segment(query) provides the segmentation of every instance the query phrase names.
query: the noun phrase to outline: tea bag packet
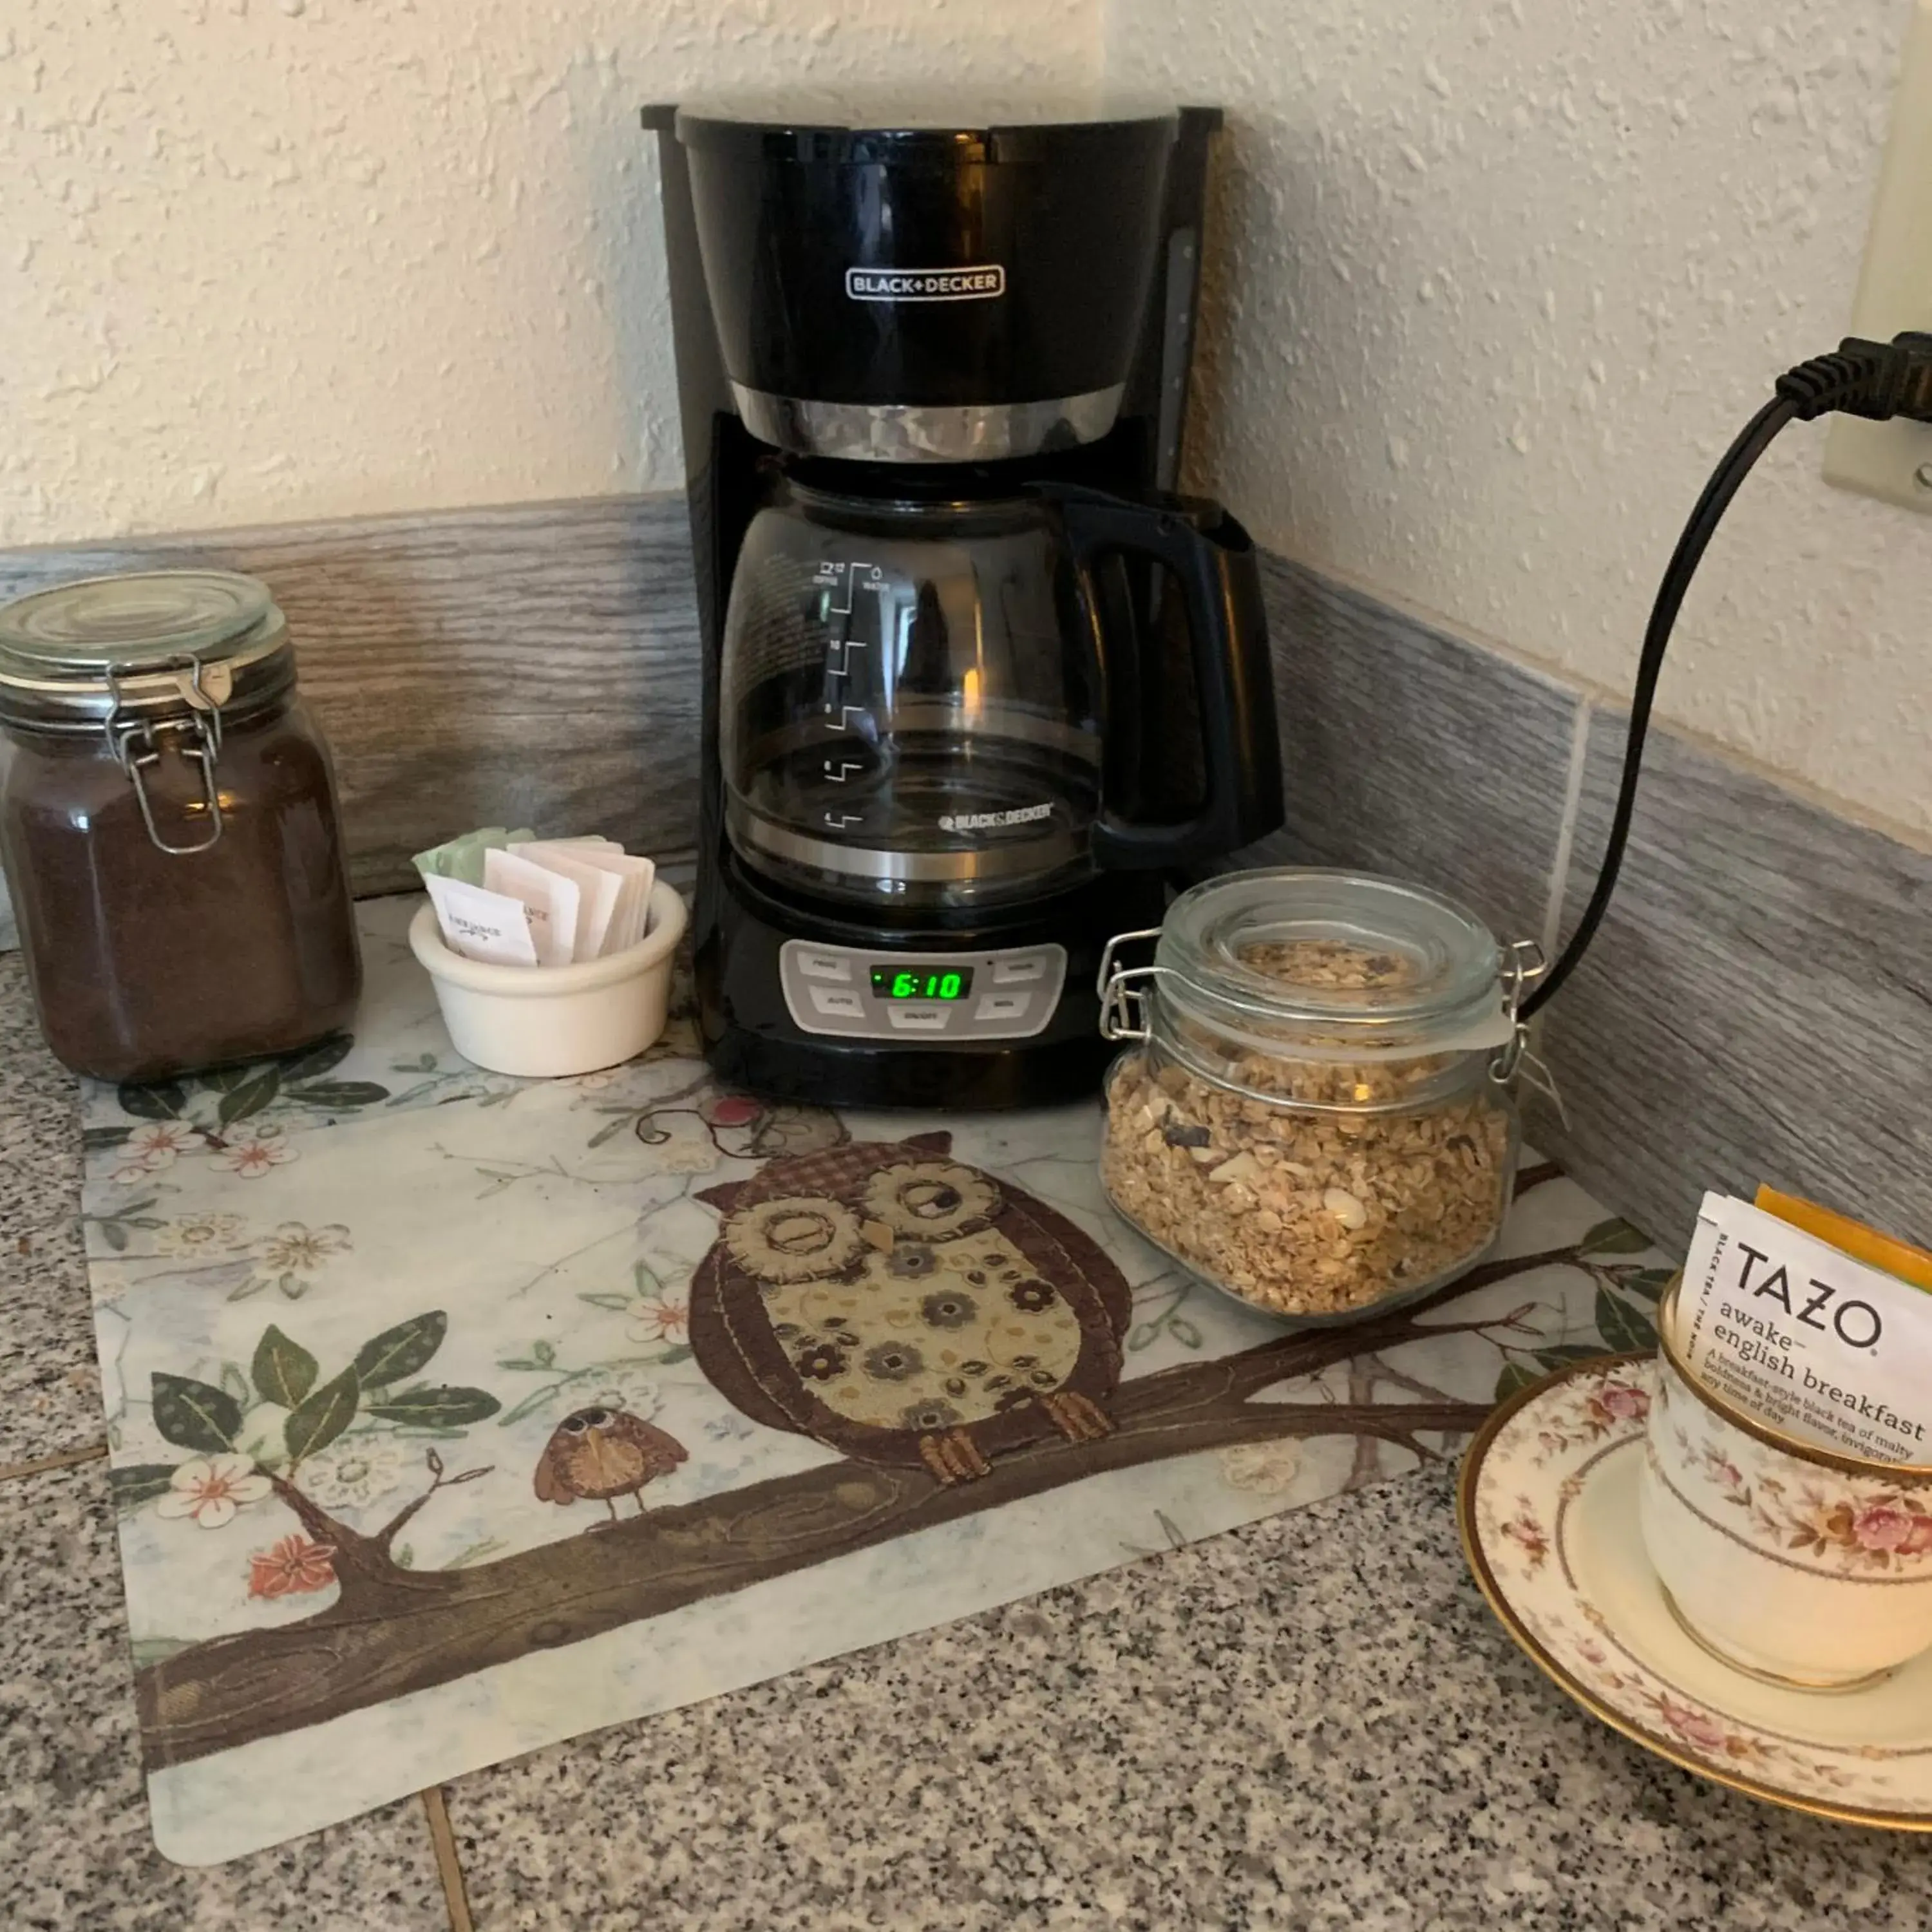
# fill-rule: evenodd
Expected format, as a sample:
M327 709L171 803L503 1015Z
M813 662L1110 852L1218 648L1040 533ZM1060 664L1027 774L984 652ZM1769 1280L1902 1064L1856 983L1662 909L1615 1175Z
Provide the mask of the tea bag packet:
M605 952L613 916L618 908L623 881L619 874L587 862L593 848L587 842L535 841L518 844L510 856L532 862L570 880L578 889L578 910L573 940L572 957L576 962L598 958Z
M1904 1275L1852 1257L1842 1247L1759 1207L1712 1192L1705 1196L1678 1298L1676 1342L1690 1367L1712 1389L1761 1420L1818 1445L1882 1461L1932 1464L1932 1296ZM1915 1253L1897 1244L1864 1250ZM1818 1215L1813 1225L1832 1226L1832 1219Z
M620 846L607 844L572 849L569 854L584 865L602 871L619 881L619 892L602 952L607 955L626 950L639 943L644 935L656 872L652 860L626 853Z
M539 962L527 913L520 901L440 873L426 873L424 883L436 909L442 935L452 950L467 958L486 963L534 967Z
M573 962L581 895L577 884L562 874L506 848L490 848L484 855L484 885L492 892L502 893L521 902L527 913L539 965L567 965Z
M433 875L452 878L479 888L484 885L484 854L488 850L506 847L534 839L536 834L526 827L513 831L501 826L484 827L415 855L413 862L426 880Z

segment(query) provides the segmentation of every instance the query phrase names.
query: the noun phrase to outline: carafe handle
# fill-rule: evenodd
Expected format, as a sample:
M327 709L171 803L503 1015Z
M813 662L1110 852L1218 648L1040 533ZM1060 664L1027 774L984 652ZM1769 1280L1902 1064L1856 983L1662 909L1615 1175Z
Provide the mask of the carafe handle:
M1104 867L1153 869L1232 851L1278 828L1282 820L1282 771L1266 621L1254 544L1240 523L1216 502L1164 496L1136 502L1071 483L1048 482L1034 487L1059 508L1090 620L1100 607L1094 591L1094 568L1108 555L1148 556L1166 568L1178 581L1184 597L1202 735L1205 797L1198 813L1175 823L1126 821L1104 808L1092 833L1094 857Z

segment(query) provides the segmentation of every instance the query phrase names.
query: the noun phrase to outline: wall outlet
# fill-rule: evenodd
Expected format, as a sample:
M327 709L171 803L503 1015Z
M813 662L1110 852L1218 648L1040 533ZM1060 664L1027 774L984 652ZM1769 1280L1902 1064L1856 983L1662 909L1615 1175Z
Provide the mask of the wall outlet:
M1919 0L1906 34L1886 160L1880 182L1850 332L1858 338L1884 341L1906 330L1932 331L1932 0ZM1900 422L1880 424L1838 416L1832 420L1826 444L1824 473L1827 482L1932 514L1932 426Z

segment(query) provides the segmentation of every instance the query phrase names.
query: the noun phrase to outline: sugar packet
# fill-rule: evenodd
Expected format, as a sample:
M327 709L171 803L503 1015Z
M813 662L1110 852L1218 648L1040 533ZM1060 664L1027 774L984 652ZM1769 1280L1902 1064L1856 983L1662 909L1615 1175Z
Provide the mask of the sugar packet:
M602 848L585 842L536 840L518 843L512 855L559 874L576 886L579 897L572 950L573 961L594 960L606 951L613 914L616 911L623 883L620 875L589 861Z
M486 963L535 967L538 962L527 914L521 902L440 873L425 874L424 884L436 909L442 937L452 950L467 958Z
M1714 1192L1706 1195L1683 1274L1673 1339L1690 1366L1708 1386L1760 1420L1810 1442L1877 1460L1932 1463L1932 1295L1894 1274L1851 1258L1835 1246L1760 1208Z
M571 964L574 959L580 896L578 885L564 874L505 848L492 848L484 854L484 884L491 892L502 893L522 902L526 911L539 965L554 966Z

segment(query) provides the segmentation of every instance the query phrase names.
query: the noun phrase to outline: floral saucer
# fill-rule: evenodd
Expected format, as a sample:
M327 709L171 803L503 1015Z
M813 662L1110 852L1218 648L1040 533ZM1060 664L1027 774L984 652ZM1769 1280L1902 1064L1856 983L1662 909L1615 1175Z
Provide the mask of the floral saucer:
M1640 1534L1637 1500L1646 1422L1656 1384L1654 1358L1626 1354L1568 1366L1501 1406L1468 1447L1459 1484L1458 1516L1465 1552L1490 1606L1535 1663L1586 1708L1630 1738L1681 1766L1761 1798L1840 1821L1932 1832L1932 1652L1921 1655L1872 1687L1821 1694L1756 1680L1714 1658L1680 1624L1651 1567Z

